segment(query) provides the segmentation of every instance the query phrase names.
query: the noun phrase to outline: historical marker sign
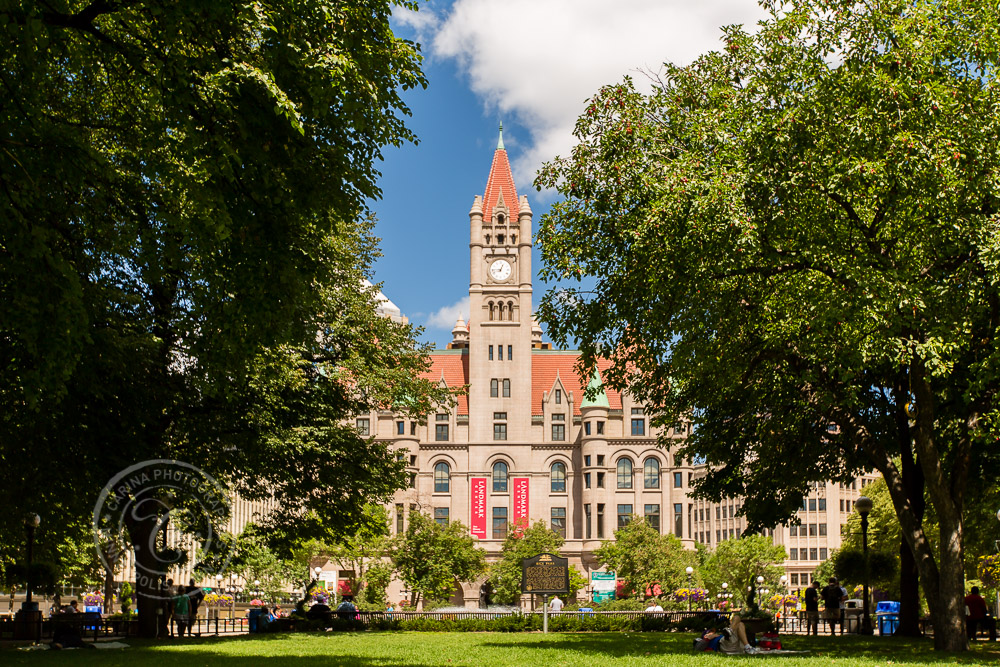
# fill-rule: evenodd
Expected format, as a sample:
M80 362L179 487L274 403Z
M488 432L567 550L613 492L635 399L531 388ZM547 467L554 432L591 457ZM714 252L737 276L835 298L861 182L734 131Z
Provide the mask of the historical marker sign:
M543 595L552 594L569 594L569 567L567 558L563 558L547 553L522 560L522 580L521 587L522 593L539 594Z

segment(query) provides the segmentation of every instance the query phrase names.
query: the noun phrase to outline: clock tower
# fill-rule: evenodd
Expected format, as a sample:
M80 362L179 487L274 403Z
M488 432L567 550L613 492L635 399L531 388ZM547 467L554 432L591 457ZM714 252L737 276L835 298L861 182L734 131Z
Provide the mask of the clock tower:
M508 440L516 445L530 442L531 358L531 341L533 316L531 252L532 212L525 196L518 199L507 154L503 143L502 126L483 197L476 196L470 211L470 287L469 358L470 444Z

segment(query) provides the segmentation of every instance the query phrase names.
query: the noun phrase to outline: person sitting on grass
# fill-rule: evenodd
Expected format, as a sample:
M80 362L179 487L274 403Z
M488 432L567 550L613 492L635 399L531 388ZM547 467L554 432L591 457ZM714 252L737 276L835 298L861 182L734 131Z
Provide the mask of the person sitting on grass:
M694 646L695 651L701 652L710 650L730 654L744 653L749 654L758 654L760 650L750 645L744 625L738 614L732 614L729 627L720 630L712 629L706 630Z

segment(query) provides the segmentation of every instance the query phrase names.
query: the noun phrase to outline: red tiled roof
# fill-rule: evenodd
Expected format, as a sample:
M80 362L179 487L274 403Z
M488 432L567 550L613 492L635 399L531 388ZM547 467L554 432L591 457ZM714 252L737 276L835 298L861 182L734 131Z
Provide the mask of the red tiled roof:
M544 392L552 391L557 375L568 393L572 391L574 400L574 415L580 415L580 405L583 401L585 389L590 378L582 382L575 369L579 355L576 351L556 352L547 351L532 355L532 387L531 410L532 415L539 415L543 413L542 406ZM611 410L622 410L621 393L605 386L606 393ZM597 365L603 376L612 363L609 359L599 359Z
M495 152L483 199L483 207L482 212L485 220L489 220L502 192L504 203L510 211L510 219L512 224L517 224L519 209L519 204L512 174L506 150L499 147Z
M447 386L453 388L461 387L469 383L469 358L466 350L462 350L463 354L450 353L440 354L430 353L432 365L430 370L421 376L436 383L443 377ZM468 415L469 411L467 395L463 394L458 397L457 414Z

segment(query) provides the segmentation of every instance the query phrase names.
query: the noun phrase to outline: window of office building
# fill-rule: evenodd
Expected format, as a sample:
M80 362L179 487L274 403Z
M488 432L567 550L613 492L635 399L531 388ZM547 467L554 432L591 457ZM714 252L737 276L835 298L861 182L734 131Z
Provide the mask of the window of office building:
M490 379L490 397L499 397L499 379Z
M600 435L604 434L604 421L597 421L597 425L596 430L597 430L597 434Z
M396 421L396 435L405 435L405 421Z
M507 536L508 528L508 507L493 507L493 516L492 537L495 539L502 539Z
M790 560L798 560L798 549L796 548L790 548L789 551L790 556Z
M564 464L560 462L555 462L550 469L550 491L553 493L564 493L566 490L566 469Z
M562 392L560 389L556 389L555 392L555 402L557 405L562 403Z
M821 511L825 511L826 509L826 498L824 497L818 499L818 510Z
M396 533L401 535L404 531L404 507L402 503L395 503L396 517Z
M494 412L494 440L507 440L507 426L505 422L507 417L507 412ZM503 422L505 423L497 423L499 422Z
M596 483L597 488L605 488L605 472L598 472L597 475L597 485Z
M564 538L566 537L566 508L562 507L551 508L551 529Z
M592 527L591 504L585 504L584 507L585 521L586 525L585 530L586 539L592 539Z
M488 360L492 361L494 358L493 346L491 344L488 348Z
M644 465L644 488L651 489L655 489L660 487L660 466L659 462L656 458L650 457L645 460Z
M825 523L820 523L818 526L819 532L819 536L826 536L827 534L827 524Z
M674 533L678 538L683 537L683 504L677 502L674 506Z
M816 548L810 548L809 551L810 556L810 560L818 560L818 549Z
M644 507L644 515L645 519L649 524L652 527L658 532L660 532L660 504L646 504Z
M493 465L492 472L492 484L494 493L506 493L508 490L508 474L509 470L507 464L503 462L498 462Z
M817 536L817 524L809 524L808 529L809 527L809 536Z
M434 493L448 493L450 489L450 468L448 464L444 462L440 462L434 466Z
M434 518L435 522L443 526L447 526L449 522L449 508L443 507L435 507L434 510Z
M817 509L817 500L814 498L810 498L808 501L808 505L809 511L816 511Z
M617 488L622 489L632 489L632 463L630 459L626 458L622 458L618 460L617 467Z
M619 529L625 527L628 523L633 512L633 506L630 504L617 504L617 526Z
M596 525L597 539L604 539L604 524L605 504L598 503L597 508Z
M511 393L511 385L509 379L502 379L502 397L510 397Z
M793 537L798 535L798 525L789 525L789 535Z
M356 426L357 430L361 436L370 436L370 420L367 418L357 418L356 421Z
M584 480L585 488L591 488L591 473L589 472L585 472L584 475Z
M435 437L435 441L447 441L449 438L449 426L447 422L449 418L447 414L436 414Z
M823 561L827 560L828 556L827 548L820 548L819 551L819 560Z
M584 427L585 435L589 436L590 434L591 436L591 422L588 421L584 423Z
M508 345L507 348L508 360L512 360L512 345Z
M683 488L683 474L680 472L675 472L673 475L673 482L674 488Z

